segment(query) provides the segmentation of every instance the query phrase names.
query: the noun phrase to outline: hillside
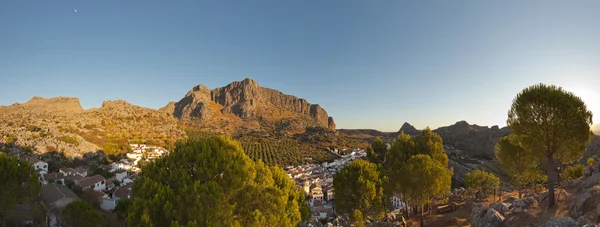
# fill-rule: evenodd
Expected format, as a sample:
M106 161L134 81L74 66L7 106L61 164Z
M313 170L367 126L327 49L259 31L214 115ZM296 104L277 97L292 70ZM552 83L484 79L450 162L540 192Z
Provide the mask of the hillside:
M233 133L241 129L248 131L268 131L272 133L303 133L308 127L322 127L334 131L335 125L333 118L329 116L325 110L317 104L311 104L304 99L283 93L273 89L261 87L253 80L249 78L240 81L235 81L224 87L210 89L202 85L194 86L179 102L172 102L159 110L165 112L186 123L200 129L210 129Z
M510 129L506 127L500 128L497 126L488 127L486 126L472 125L465 121L460 121L455 124L438 128L433 130L441 136L444 144L445 150L449 155L449 166L453 168L455 172L454 177L455 181L460 184L464 178L465 174L477 168L498 174L502 178L507 177L500 167L499 163L495 160L494 151L495 145L500 138L510 134ZM414 127L408 123L404 123L398 132L391 133L381 132L376 130L364 129L357 130L345 129L337 130L344 136L356 141L371 142L375 137L379 137L383 138L385 142L392 142L398 135L402 131L413 136L418 135L418 130L413 130ZM583 160L594 155L600 155L600 136L596 135L591 140L587 147Z
M327 149L350 145L355 146L352 141L335 133L335 122L319 104L312 104L303 99L268 88L263 88L250 78L242 81L235 81L224 87L211 90L202 85L194 86L179 102L171 102L161 109L157 110L136 106L121 100L103 102L101 107L84 110L77 98L61 97L47 98L35 97L25 103L8 106L0 106L0 147L4 144L14 144L24 148L33 148L40 153L51 152L64 152L68 156L75 157L102 150L107 154L127 152L129 143L143 143L169 147L173 146L175 141L187 136L186 132L202 132L228 134L239 140L248 148L252 148L255 158L260 158L270 164L288 164L313 160L319 162L335 158ZM273 151L282 149L286 151L274 155ZM276 143L278 141L286 141L285 146ZM284 157L296 155L300 157Z
M115 101L105 101L100 108L84 110L81 106L77 98L58 97L52 98L34 97L26 103L0 107L0 131L2 143L13 143L22 147L33 147L41 153L53 151L64 152L68 156L80 156L86 153L101 150L110 153L126 150L128 142L143 142L165 146L172 146L176 140L185 136L175 119L158 111L133 105L121 100Z

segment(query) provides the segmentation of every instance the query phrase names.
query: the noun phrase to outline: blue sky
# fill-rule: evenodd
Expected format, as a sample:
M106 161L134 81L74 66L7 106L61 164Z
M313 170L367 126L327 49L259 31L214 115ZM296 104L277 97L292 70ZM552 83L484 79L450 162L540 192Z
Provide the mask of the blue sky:
M99 107L103 100L123 99L137 105L159 109L170 101L181 99L188 90L200 83L213 89L250 76L262 85L318 103L334 117L339 128L370 128L396 132L405 120L420 128L427 126L435 128L462 120L481 125L505 125L508 110L514 96L525 87L540 82L556 84L581 96L595 114L594 123L600 122L600 1L284 1L132 1L49 1L0 1L0 93L0 105L24 102L34 96L78 96L84 108Z

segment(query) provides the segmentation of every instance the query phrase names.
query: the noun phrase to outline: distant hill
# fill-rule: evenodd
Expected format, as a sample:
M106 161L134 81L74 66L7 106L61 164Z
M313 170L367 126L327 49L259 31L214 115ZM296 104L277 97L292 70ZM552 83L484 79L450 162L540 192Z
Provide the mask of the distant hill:
M500 128L496 126L489 127L485 126L471 125L465 121L460 121L452 125L438 128L433 131L437 133L441 136L446 146L462 151L465 154L483 159L493 159L494 155L494 146L500 138L509 135L512 131L506 127Z
M14 140L17 145L25 147L33 147L42 153L48 151L63 151L69 156L80 156L86 153L93 152L106 148L114 151L123 149L128 142L142 142L165 146L173 145L176 140L185 136L185 132L179 127L177 121L173 118L156 110L136 106L121 100L104 102L101 108L86 110L82 108L77 98L61 97L50 98L34 97L26 103L0 107L0 139L5 143L9 140Z

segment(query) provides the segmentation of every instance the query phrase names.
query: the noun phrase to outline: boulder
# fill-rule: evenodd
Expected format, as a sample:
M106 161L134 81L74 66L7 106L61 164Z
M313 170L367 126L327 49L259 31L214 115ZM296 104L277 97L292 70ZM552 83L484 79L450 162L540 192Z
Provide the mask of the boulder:
M534 227L533 223L535 223L535 216L527 212L522 212L516 214L509 218L508 219L506 223L506 227L524 227L528 226L529 227Z
M538 201L540 202L545 200L547 199L549 194L547 193L549 192L544 192L540 194L539 197Z
M480 206L478 205L473 208L471 215L471 227L498 227L503 226L505 218L499 212L494 209L490 208L486 206Z
M586 202L588 202L592 196L588 190L587 190L577 197L575 201L571 207L571 216L578 217L584 215L584 207L586 204ZM594 201L589 201L592 202Z
M540 227L576 227L578 226L576 222L576 221L569 217L564 217L560 218L553 218L544 224L540 225Z
M600 215L600 204L598 204L597 208L596 211L597 209L597 214Z
M584 171L584 177L590 177L592 174L593 170L591 166L589 166L585 168Z
M507 213L511 211L510 210L508 206L506 204L502 203L492 203L488 206L491 208L497 211L504 216L506 216Z
M577 221L578 226L582 226L590 223L585 216L579 216L581 217L577 218L576 223Z

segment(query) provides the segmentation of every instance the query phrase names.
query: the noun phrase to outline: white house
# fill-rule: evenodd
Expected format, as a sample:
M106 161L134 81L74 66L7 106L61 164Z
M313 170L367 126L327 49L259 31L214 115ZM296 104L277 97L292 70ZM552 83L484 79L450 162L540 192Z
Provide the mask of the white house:
M59 171L63 176L75 176L77 175L83 177L87 177L87 170L83 168L79 168L75 169L71 168L60 168Z
M313 201L317 201L322 202L323 200L323 191L321 187L319 185L311 190L311 198Z
M48 173L48 163L47 163L36 158L32 157L24 156L25 160L31 164L35 170L41 174L45 174Z
M333 201L334 199L334 190L335 189L331 188L327 190L326 193L327 197L327 201Z
M115 177L119 182L123 182L123 178L124 180L128 175L127 176L127 171L123 170L121 170L116 172L115 173Z
M392 205L394 209L404 208L405 206L405 205L401 200L402 196L400 194L396 193L395 192L391 198Z
M42 174L40 179L42 184L45 185L51 182L51 181L55 182L59 184L64 184L64 177L62 174L55 172L50 173Z
M95 175L93 176L84 178L77 180L75 180L75 184L79 185L82 189L82 190L91 189L98 191L102 191L105 190L106 186L106 180L103 176L99 175Z
M126 154L127 158L132 159L138 159L142 157L142 154L140 153L128 153Z

